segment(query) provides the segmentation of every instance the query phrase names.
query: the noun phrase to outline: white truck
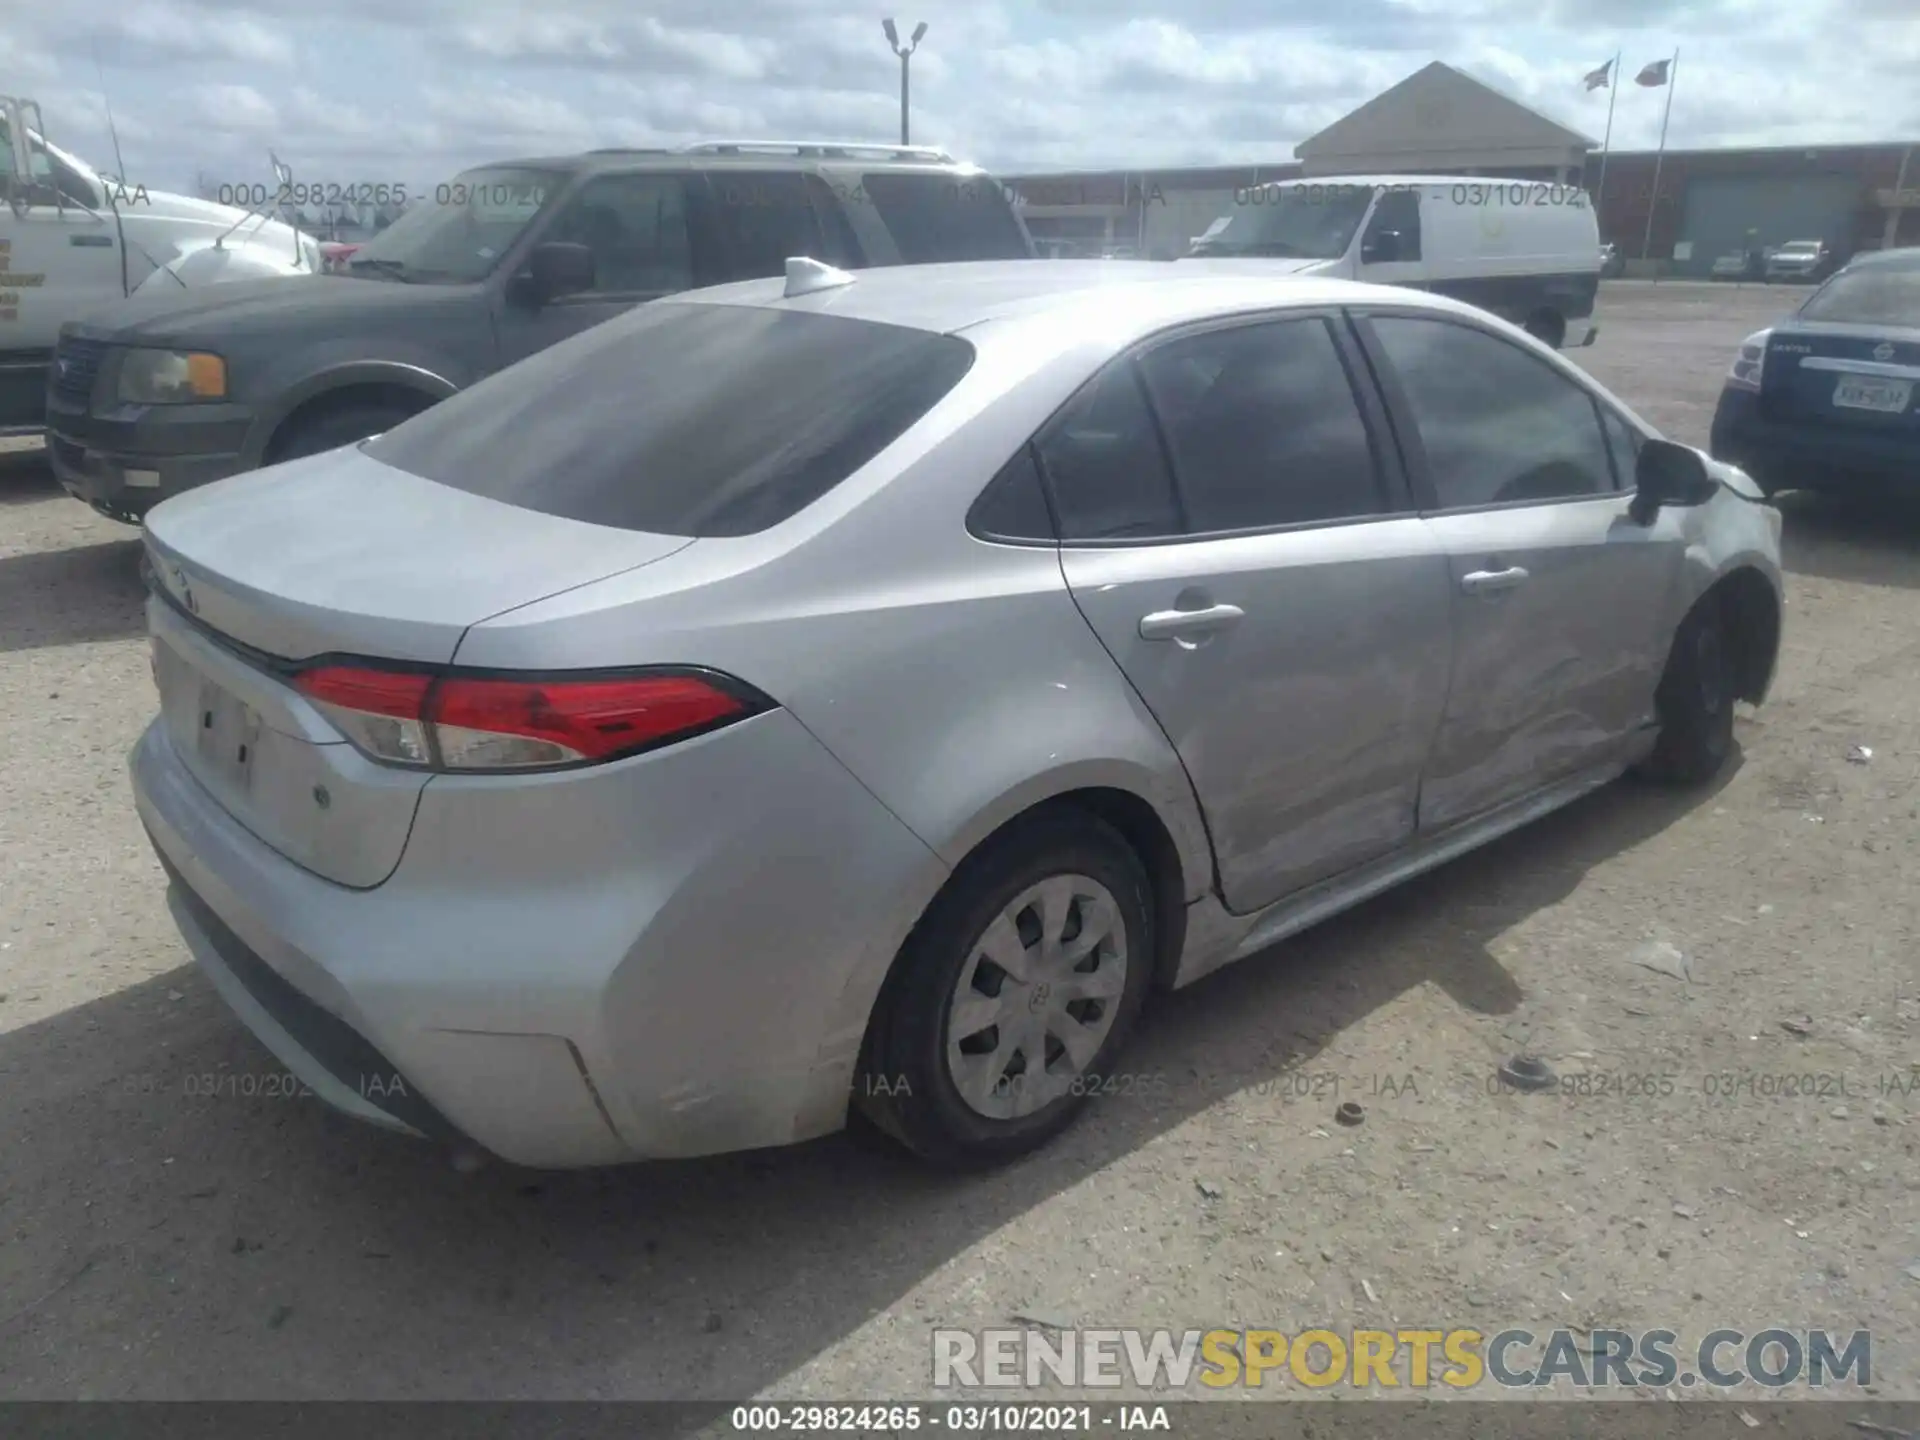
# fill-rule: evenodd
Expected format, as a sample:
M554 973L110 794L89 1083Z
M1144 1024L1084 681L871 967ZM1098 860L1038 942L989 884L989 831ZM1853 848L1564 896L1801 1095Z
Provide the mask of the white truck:
M35 435L43 425L48 366L61 327L137 291L171 287L195 288L225 281L320 273L323 263L317 241L263 214L128 184L122 177L106 176L48 142L38 104L31 100L0 95L0 182L6 203L0 210L0 436Z

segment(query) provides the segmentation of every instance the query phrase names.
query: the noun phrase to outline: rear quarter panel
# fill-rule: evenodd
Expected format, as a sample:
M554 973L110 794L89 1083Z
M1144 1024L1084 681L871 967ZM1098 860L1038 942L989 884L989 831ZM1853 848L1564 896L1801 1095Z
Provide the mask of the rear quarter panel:
M469 630L455 658L460 665L557 668L628 663L696 663L718 668L758 686L792 714L949 868L1001 825L1041 801L1086 785L1122 789L1148 802L1162 819L1182 860L1182 891L1191 899L1210 888L1211 856L1192 790L1176 754L1079 613L1066 588L1054 547L987 544L966 533L965 515L986 482L1113 349L1096 338L1058 340L1059 326L1027 333L1011 324L1002 333L975 335L980 354L970 375L919 427L796 519L755 537L700 541L654 565L496 617ZM944 875L929 872L927 886L837 978L844 1001L826 1033L837 1046L860 1031L898 947ZM754 804L747 790L715 803Z

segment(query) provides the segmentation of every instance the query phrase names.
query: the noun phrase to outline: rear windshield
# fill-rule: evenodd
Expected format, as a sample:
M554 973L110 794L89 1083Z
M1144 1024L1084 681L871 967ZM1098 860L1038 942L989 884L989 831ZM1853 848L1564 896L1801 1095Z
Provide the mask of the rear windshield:
M1920 264L1882 264L1841 271L1805 302L1800 313L1803 318L1833 322L1920 328Z
M868 173L862 176L862 186L895 241L904 264L1028 258L1032 252L1000 184L985 175L959 177L936 174Z
M762 308L669 302L653 303L554 346L434 406L371 443L366 453L384 463L463 491L550 515L629 530L694 537L741 536L784 521L848 477L924 416L969 371L975 351L959 338L851 319Z

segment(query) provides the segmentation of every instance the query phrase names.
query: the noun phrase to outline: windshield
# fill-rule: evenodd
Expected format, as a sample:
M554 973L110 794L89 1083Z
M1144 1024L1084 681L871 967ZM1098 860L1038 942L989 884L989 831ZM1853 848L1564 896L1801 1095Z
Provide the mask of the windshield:
M1234 211L1193 246L1192 255L1335 259L1345 255L1373 197L1369 187L1308 185L1256 187L1245 192Z
M1799 312L1801 318L1841 323L1920 328L1920 261L1901 265L1893 264L1871 265L1839 272L1807 300Z
M363 277L430 283L468 283L486 277L565 182L564 174L509 166L469 171L438 187L409 207L401 217L355 251L349 262L350 273Z
M1803 241L1794 241L1783 245L1778 253L1791 255L1808 254L1816 254L1819 248L1819 242Z

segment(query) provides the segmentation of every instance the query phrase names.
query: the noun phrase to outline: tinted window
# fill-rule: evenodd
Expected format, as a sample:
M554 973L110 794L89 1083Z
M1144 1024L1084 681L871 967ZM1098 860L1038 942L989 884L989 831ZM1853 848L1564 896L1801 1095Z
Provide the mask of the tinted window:
M693 287L684 184L681 177L655 174L607 175L589 182L567 204L543 239L583 244L593 251L596 271L594 291L602 293L664 294Z
M1096 540L1178 534L1184 529L1154 420L1147 407L1133 363L1113 364L1071 401L1038 441L1039 456L1053 493L1063 539Z
M1799 314L1805 318L1833 322L1920 328L1920 263L1897 265L1884 263L1840 271L1804 303Z
M1023 446L985 489L969 513L968 526L973 533L987 539L1053 541L1054 529L1043 491L1038 468L1031 446Z
M1644 436L1612 410L1602 406L1603 427L1608 447L1613 459L1618 487L1629 490L1635 488L1637 458Z
M1394 190L1383 194L1368 224L1363 238L1363 260L1367 259L1364 248L1385 233L1394 232L1398 237L1396 252L1391 257L1394 262L1418 261L1421 257L1421 231L1420 198L1416 191Z
M797 172L745 172L723 171L709 175L720 237L728 258L728 275L735 280L772 277L784 273L786 259L799 256L818 257L823 253L824 240L808 192L805 176Z
M1192 532L1202 533L1346 518L1380 511L1379 494L1369 438L1338 351L1324 320L1306 319L1215 331L1155 347L1142 361L1144 376L1164 424Z
M1521 349L1476 328L1425 319L1375 317L1372 325L1407 395L1425 452L1439 507L1445 509L1580 496L1613 491L1612 472L1595 405L1589 393Z
M372 443L366 452L382 462L455 488L539 512L624 529L688 536L735 536L753 533L786 519L837 485L912 426L960 380L972 363L973 347L954 337L825 315L660 301L562 342L436 405Z
M1031 252L999 183L985 176L955 177L937 174L865 173L860 187L891 233L904 263L1026 258Z
M858 267L864 263L863 253L839 197L846 192L819 175L809 174L805 178L806 187L825 235L825 249L812 257L831 264L847 267Z

